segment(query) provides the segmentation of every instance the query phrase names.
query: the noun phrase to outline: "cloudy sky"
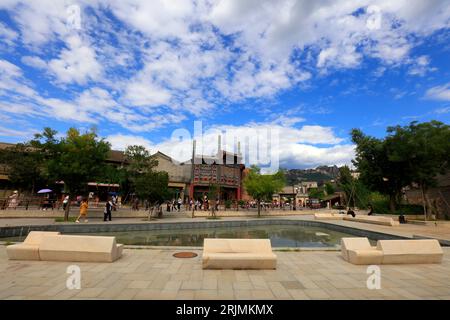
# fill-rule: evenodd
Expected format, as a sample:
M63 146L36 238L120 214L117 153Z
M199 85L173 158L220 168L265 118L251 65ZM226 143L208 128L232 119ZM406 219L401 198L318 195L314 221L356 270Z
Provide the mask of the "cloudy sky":
M92 126L116 148L121 149L130 144L139 144L174 155L181 149L173 140L182 132L194 132L194 121L202 121L205 139L215 145L217 132L232 131L240 139L254 136L256 132L277 131L280 139L277 153L282 166L296 168L349 163L354 153L348 131L356 127L376 136L384 136L386 126L435 119L450 123L450 1L426 0L363 0L359 1L305 0L270 1L258 0L154 0L28 1L0 0L0 141L14 142L27 140L47 125L63 133L71 126L86 130Z

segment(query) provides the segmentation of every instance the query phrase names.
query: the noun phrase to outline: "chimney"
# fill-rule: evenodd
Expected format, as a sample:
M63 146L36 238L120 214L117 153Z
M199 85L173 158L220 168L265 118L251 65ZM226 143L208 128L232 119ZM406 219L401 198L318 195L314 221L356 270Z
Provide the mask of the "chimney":
M193 142L192 157L192 164L196 163L195 162L196 148L196 141L194 138Z

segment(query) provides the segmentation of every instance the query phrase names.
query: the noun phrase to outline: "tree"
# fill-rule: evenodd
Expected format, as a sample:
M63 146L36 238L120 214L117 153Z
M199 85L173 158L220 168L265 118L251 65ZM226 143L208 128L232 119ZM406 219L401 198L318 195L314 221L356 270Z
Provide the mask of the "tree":
M404 168L404 163L401 161L393 161L389 156L389 147L385 139L381 140L373 137L367 136L357 129L353 129L351 133L352 137L352 141L356 144L356 156L353 162L360 174L359 180L373 190L389 196L390 211L395 211L402 188L410 183L410 177Z
M219 195L220 187L219 185L215 184L211 184L209 185L208 198L211 203L211 213L213 218L217 217L216 216L216 209L217 199Z
M245 178L243 182L246 190L248 194L254 198L257 202L258 210L258 217L260 217L261 207L261 200L271 200L273 195L274 194L281 191L285 184L285 179L284 174L280 171L275 174L261 174L260 170L257 166L252 166L248 174Z
M404 187L416 183L420 185L424 196L424 210L426 215L426 207L432 207L427 198L427 189L436 184L436 177L439 173L443 173L450 168L450 126L437 121L422 123L412 122L408 125L391 127L387 128L388 136L384 139L378 139L364 135L360 130L354 129L352 133L352 139L356 146L356 156L354 163L360 173L360 179L373 190L389 196L390 209L393 213L400 200L401 192Z
M325 190L327 195L331 195L335 193L335 189L333 185L329 182L328 181L325 185Z
M348 207L366 208L369 202L370 192L361 180L357 179L352 176L350 168L348 166L344 166L339 168L338 185L345 195L345 201Z
M158 165L158 161L150 153L144 146L133 145L135 146L129 146L125 151L125 156L127 161L127 165L124 168L126 179L128 178L130 190L134 192L139 198L149 201L152 212L156 206L158 209L162 203L170 197L170 193L168 188L169 178L168 173L164 171L155 171L154 168Z
M26 190L34 193L37 187L44 186L48 183L47 182L43 174L43 166L42 168L43 155L39 149L34 148L28 143L18 143L18 144L0 151L0 163L8 168L8 178L12 185L20 190Z
M311 198L319 199L323 199L325 195L323 189L319 188L310 188L308 191L308 196Z
M436 186L437 183L436 178L438 174L444 174L446 170L450 170L450 126L438 121L433 121L424 123L411 122L408 126L389 127L386 142L388 146L390 160L404 164L404 170L408 175L410 183L413 182L418 184L422 191L424 207L424 213L427 218L430 213L432 205L427 192L430 187Z
M82 194L87 192L88 182L93 181L100 177L105 167L105 161L110 150L110 144L102 139L99 139L94 129L82 134L77 129L71 128L67 132L66 136L58 140L56 137L57 132L49 128L45 128L42 134L35 135L35 139L29 143L43 152L45 159L44 164L45 172L49 180L54 181L63 181L65 191L69 196L69 200L74 196L78 194ZM70 202L66 208L65 215L65 221L68 221L70 209Z

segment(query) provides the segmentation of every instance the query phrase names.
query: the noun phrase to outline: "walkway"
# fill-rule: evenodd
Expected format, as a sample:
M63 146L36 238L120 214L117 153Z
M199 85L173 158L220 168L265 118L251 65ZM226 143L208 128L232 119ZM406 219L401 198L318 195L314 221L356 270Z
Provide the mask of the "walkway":
M276 252L278 259L278 270L201 270L201 251L195 251L200 255L192 259L177 259L172 256L176 250L126 249L122 258L114 263L78 263L81 269L81 290L70 290L66 288L66 281L69 276L66 272L68 266L75 263L31 261L11 261L7 259L5 246L0 246L0 299L241 299L425 299L450 299L450 248L444 248L444 260L442 264L434 265L389 265L381 266L381 290L368 290L366 283L368 276L366 266L357 266L345 262L338 252Z

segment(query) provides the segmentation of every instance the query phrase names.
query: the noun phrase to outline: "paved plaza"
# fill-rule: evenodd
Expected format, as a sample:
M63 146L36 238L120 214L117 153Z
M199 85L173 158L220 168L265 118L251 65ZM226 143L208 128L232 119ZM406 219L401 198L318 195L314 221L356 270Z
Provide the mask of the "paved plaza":
M342 259L339 251L275 251L278 257L278 270L201 270L201 248L162 248L127 247L122 258L114 263L76 263L33 261L11 261L7 259L6 246L0 242L0 299L264 299L446 299L450 299L450 247L443 247L444 253L443 263L435 265L381 265L381 290L368 290L366 282L368 278L367 267L349 264ZM325 223L343 225L355 228L409 237L424 236L450 241L450 225L445 223L424 225L409 224L392 227L345 221L330 221ZM192 219L182 215L173 214L163 219L148 222L138 218L132 219L114 219L113 224L206 221L203 217ZM28 219L0 219L0 227L26 225L65 224L54 222L54 219L30 218ZM68 278L67 267L74 264L81 268L81 290L67 290L66 283ZM174 258L173 254L182 251L193 251L199 255L195 258L186 259ZM312 215L302 215L281 217L277 215L277 219L304 220L313 220ZM228 217L221 220L250 220L256 218L246 217ZM99 220L93 219L89 224L104 223Z
M442 264L434 265L381 265L381 290L367 290L367 266L358 266L347 263L341 257L339 252L278 252L278 270L201 270L201 250L194 250L199 257L188 259L173 258L174 253L181 250L147 249L126 249L122 258L114 263L76 263L81 269L81 290L70 290L66 288L66 281L70 275L66 273L68 266L75 263L32 261L11 261L7 259L5 246L0 246L0 299L202 299L421 299L450 299L450 248L444 248L444 259Z

